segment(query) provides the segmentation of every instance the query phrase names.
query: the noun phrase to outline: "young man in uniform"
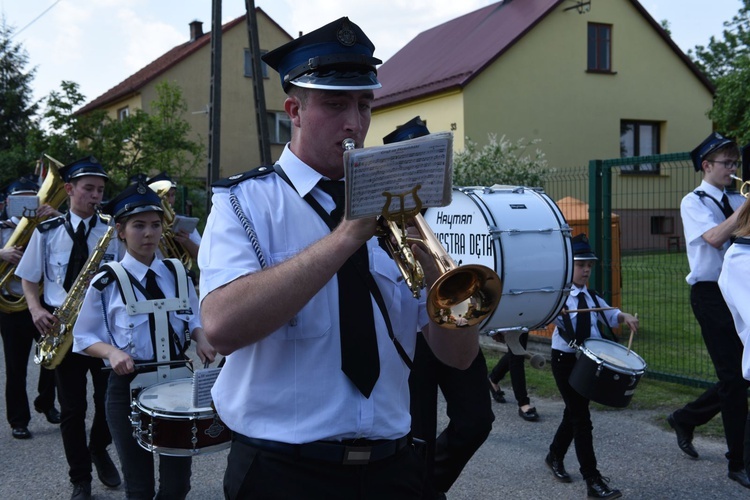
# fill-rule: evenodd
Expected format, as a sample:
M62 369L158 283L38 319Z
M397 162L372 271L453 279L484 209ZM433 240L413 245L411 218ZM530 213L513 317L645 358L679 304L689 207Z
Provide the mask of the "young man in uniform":
M96 213L96 209L101 203L107 176L102 166L92 157L87 157L60 168L60 174L64 181L70 209L65 215L48 220L37 227L17 268L16 275L20 277L34 324L43 336L55 325L54 309L62 305L91 251L106 231L107 225ZM92 463L96 466L99 479L108 487L117 487L121 482L119 474L107 451L111 438L105 416L105 396L108 374L102 370L103 360L69 352L55 369L58 394L61 407L61 432L73 490L72 499L87 499L91 497ZM94 418L88 442L86 437L87 373L91 376L94 389ZM117 256L118 242L114 239L103 260L114 260ZM39 294L42 282L44 287L43 297Z

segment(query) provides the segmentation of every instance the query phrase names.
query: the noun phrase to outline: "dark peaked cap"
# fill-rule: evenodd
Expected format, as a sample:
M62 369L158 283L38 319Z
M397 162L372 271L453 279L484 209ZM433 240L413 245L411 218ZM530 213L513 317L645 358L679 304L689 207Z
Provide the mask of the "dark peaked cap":
M730 144L737 145L734 141L725 137L717 132L713 132L698 146L693 150L691 152L691 157L696 172L702 171L702 163L707 156L720 148Z
M302 87L337 90L354 90L375 89L381 86L376 77L376 65L383 63L373 56L374 46L363 31L345 16L337 20L298 38L262 56L262 60L279 73L283 89L287 91L292 84Z

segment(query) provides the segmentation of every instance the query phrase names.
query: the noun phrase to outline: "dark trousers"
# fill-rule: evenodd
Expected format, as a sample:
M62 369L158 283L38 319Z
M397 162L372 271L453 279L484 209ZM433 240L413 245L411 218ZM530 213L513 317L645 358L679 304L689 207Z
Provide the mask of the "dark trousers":
M40 336L32 320L31 315L27 308L19 312L9 313L0 313L0 334L2 338L5 358L6 378L5 396L6 400L7 419L11 427L27 427L31 419L27 390L27 369L32 345ZM53 407L55 396L55 382L54 371L41 368L37 387L38 395L34 401L34 407L40 411L47 411Z
M719 381L705 392L696 400L675 412L674 418L682 424L695 426L704 424L721 410L728 450L727 455L729 470L741 470L744 466L744 452L745 426L748 416L747 392L748 382L743 378L741 368L743 347L735 328L731 314L716 282L699 282L691 287L691 305L695 316L700 326L703 339L714 366Z
M580 467L580 472L585 480L600 475L597 469L597 463L593 446L593 427L589 410L590 401L575 390L568 381L576 361L576 354L568 353L552 349L551 368L556 384L565 404L562 420L548 450L560 459L563 459L571 443L575 443L575 451Z
M480 349L472 365L466 370L459 370L448 366L438 360L432 352L421 332L417 337L414 365L410 378L412 437L426 441L426 457L424 498L435 498L435 492L445 492L449 490L469 460L489 435L495 417L488 394L489 390L486 361ZM448 425L437 438L437 390L438 386L442 392L447 404Z
M133 427L129 419L132 399L130 391L130 384L135 375L119 376L111 372L107 389L106 408L107 422L117 450L125 480L126 495L128 499L154 499L155 481L154 454L141 447L133 437ZM159 489L157 499L183 500L190 490L190 484L192 457L184 457L161 455L159 459Z
M516 355L509 349L499 361L490 373L489 378L496 385L503 379L507 373L510 373L511 384L513 389L514 396L519 407L530 404L530 400L527 391L525 375L525 357L522 355ZM523 348L526 349L528 343L529 333L525 332L520 335L519 340Z
M344 465L263 451L234 438L231 447L224 479L224 493L226 499L276 499L343 500L420 499L423 465L413 446L407 446L392 457L364 465Z
M101 369L104 365L101 359L69 352L55 370L59 402L61 406L61 431L66 458L68 462L71 482L90 481L92 468L91 453L103 452L112 441L105 417L105 402L108 374ZM90 374L93 383L94 416L87 447L86 426L87 397L87 374Z

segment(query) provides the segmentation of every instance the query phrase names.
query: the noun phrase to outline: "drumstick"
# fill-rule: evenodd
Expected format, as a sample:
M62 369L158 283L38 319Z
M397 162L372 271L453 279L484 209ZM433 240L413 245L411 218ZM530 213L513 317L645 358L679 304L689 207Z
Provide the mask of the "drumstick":
M572 313L587 312L594 312L611 310L618 309L615 307L598 307L600 308L579 309L575 309L567 310L563 309L560 314Z
M156 362L134 363L135 371L137 371L142 368L151 367L166 366L186 364L193 362L190 360L177 360L176 361ZM102 371L109 371L114 369L110 366L101 367Z
M631 350L632 341L633 341L634 330L631 327L630 332L630 334L628 343L626 356L630 354ZM638 318L638 314L636 312L634 315L636 319Z

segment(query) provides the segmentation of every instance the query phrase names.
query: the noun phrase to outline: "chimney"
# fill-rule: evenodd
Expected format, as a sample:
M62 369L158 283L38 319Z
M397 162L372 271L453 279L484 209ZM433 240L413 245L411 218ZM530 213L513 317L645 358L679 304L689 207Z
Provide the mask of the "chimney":
M190 29L190 42L196 41L199 38L204 35L202 28L203 22L196 20L189 23Z

